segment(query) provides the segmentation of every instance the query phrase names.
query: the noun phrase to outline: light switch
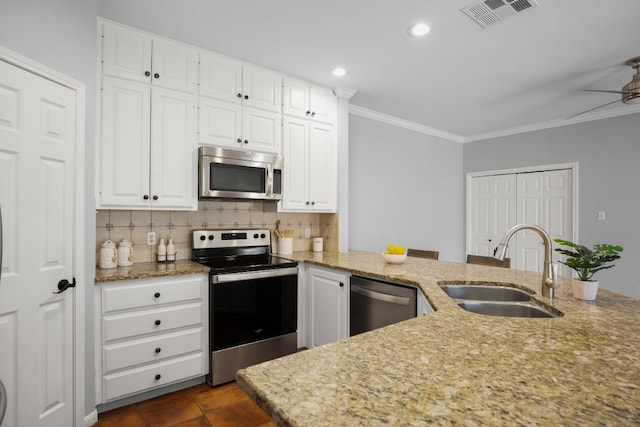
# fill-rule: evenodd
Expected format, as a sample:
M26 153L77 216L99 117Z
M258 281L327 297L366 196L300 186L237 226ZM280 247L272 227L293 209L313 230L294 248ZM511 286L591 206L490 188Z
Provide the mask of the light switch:
M598 211L597 214L597 219L600 221L604 221L605 219L605 211Z

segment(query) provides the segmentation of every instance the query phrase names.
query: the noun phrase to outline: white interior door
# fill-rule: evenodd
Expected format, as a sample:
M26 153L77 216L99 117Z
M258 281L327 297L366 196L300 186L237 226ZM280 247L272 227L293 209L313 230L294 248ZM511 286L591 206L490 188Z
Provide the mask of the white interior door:
M502 175L486 176L474 178L471 185L470 222L470 244L469 253L475 255L492 256L494 250L507 230L515 224L516 216L516 174L506 174ZM510 258L511 249L506 256Z
M554 170L514 173L473 177L470 181L469 191L468 224L469 241L468 253L477 255L490 256L508 229L517 224L530 223L538 225L547 231L552 239L558 237L573 240L573 173L571 168ZM524 230L515 234L510 241L507 255L511 260L511 268L533 271L542 271L544 256L544 246L540 237L534 231ZM560 274L569 277L571 273L560 264ZM553 252L554 261L560 259L558 254Z
M557 238L572 239L573 220L572 213L572 170L559 170L517 174L518 199L517 222L536 224L546 230L552 239ZM542 266L544 259L544 246L542 240L535 232L528 230L523 230L516 235L514 244L516 256L514 268L532 271L542 271ZM559 254L554 253L554 260L558 260ZM560 275L566 275L564 271Z
M8 402L3 427L24 426L73 426L74 355L73 338L74 294L73 289L56 295L58 281L65 279L71 281L73 272L73 224L75 208L74 190L76 123L76 97L74 91L0 60L0 205L3 222L3 254L0 284L0 376L7 390Z

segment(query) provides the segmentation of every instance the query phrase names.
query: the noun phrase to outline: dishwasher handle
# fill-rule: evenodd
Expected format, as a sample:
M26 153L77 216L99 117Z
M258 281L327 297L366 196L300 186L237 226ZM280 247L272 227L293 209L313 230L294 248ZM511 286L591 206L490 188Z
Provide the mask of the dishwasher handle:
M397 296L379 292L368 290L358 286L351 284L351 291L361 295L367 297L385 302L401 305L409 305L410 301L410 298L402 297Z

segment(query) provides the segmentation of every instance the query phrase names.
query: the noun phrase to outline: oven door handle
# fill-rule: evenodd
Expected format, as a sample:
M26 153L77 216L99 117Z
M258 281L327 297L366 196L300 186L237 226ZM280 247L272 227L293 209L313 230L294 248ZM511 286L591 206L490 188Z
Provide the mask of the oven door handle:
M351 285L351 292L353 292L369 298L379 300L385 302L402 305L409 305L410 301L410 298L402 297L373 291L366 289L353 285Z
M221 283L236 282L257 279L293 275L297 275L298 271L298 267L291 267L287 268L281 268L247 272L213 275L213 283Z

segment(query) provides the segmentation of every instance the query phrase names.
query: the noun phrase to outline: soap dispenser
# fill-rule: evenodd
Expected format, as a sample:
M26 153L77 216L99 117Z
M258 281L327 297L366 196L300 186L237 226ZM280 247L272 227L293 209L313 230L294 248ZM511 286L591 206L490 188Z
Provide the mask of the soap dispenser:
M166 247L164 238L161 238L157 250L157 261L160 262L165 262L167 259L167 247Z
M172 237L171 239L170 237L168 243L166 250L166 259L168 262L172 262L176 260L176 252Z

